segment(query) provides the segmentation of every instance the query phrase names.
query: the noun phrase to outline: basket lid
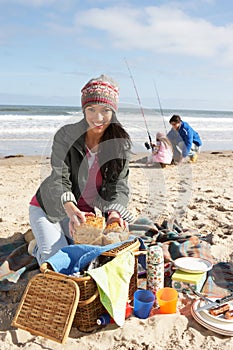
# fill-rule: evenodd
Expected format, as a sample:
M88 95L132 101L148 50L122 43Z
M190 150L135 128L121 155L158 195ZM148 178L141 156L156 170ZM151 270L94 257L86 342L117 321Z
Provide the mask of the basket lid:
M117 247L107 251L101 254L101 255L105 256L114 257L118 255L127 251L131 251L134 252L139 250L140 245L140 241L136 238L136 239L128 241L123 241L121 245Z
M80 294L77 283L68 278L47 274L38 274L31 279L28 284L19 305L11 325L24 330L28 331L32 334L41 336L60 343L65 343L69 334L77 308Z

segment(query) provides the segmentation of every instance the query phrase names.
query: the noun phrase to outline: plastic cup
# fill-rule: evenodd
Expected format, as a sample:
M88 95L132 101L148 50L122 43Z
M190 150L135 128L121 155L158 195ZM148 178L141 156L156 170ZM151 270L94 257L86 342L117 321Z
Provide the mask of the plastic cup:
M164 287L166 288L162 288L156 292L157 301L160 308L160 313L163 314L169 314L176 313L176 310L178 298L178 293L176 289L168 287Z
M134 315L139 318L142 319L148 318L149 315L154 303L155 299L155 295L149 290L136 290L134 294Z

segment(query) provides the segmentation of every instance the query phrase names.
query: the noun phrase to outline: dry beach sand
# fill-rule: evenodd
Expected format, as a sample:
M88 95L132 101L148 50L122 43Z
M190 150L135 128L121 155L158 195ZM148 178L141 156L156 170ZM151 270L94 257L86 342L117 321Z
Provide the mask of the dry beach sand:
M145 168L144 155L135 155L130 165L130 173L131 195L130 208L134 213L136 217L147 216L156 222L166 219L171 220L175 218L181 223L183 228L194 228L204 235L212 234L212 241L211 252L217 261L233 261L233 224L232 220L233 206L233 152L229 151L222 152L201 152L197 163L193 164L186 163L179 166L170 166L164 169L156 168ZM192 349L199 350L228 350L233 349L233 337L222 336L206 329L197 323L190 314L190 306L192 299L181 296L179 301L180 313L169 315L156 315L144 320L139 320L133 316L126 320L122 328L110 325L95 333L90 334L80 333L73 327L66 344L62 345L54 342L11 327L10 324L17 306L17 296L8 300L0 296L0 350L17 349L61 349L78 350L84 348L88 350L140 350L170 350ZM29 227L28 210L28 203L38 186L41 180L49 170L49 159L42 159L38 157L13 157L6 159L0 159L1 178L0 182L1 210L0 216L1 242L14 235L26 232Z

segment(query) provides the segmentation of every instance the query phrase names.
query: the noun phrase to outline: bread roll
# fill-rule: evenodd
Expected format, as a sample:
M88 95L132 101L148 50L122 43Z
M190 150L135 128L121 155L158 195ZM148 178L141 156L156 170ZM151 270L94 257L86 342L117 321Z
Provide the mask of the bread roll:
M104 234L107 234L111 232L123 232L124 230L120 225L118 222L114 222L112 223L107 225L104 230Z
M103 245L104 245L121 242L127 240L129 236L129 232L128 230L121 227L118 222L114 222L111 224L107 225L104 231L103 238Z
M81 224L80 225L76 230L75 234L74 235L74 243L77 244L85 244L102 245L103 229L104 231L105 225L105 218L103 217L90 216L86 216L86 222Z

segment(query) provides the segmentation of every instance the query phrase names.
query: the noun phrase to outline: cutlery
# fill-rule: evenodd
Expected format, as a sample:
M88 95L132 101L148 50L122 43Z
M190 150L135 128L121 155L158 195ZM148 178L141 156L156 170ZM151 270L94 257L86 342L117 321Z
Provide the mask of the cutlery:
M212 303L214 301L210 299L205 296L201 293L200 293L192 288L190 284L187 284L188 287L192 292L194 294L200 298L208 303Z
M212 308L220 306L224 304L229 301L233 300L233 293L220 299L216 299L215 301L209 302L206 304L196 309L197 313L198 312L205 310L208 310Z

